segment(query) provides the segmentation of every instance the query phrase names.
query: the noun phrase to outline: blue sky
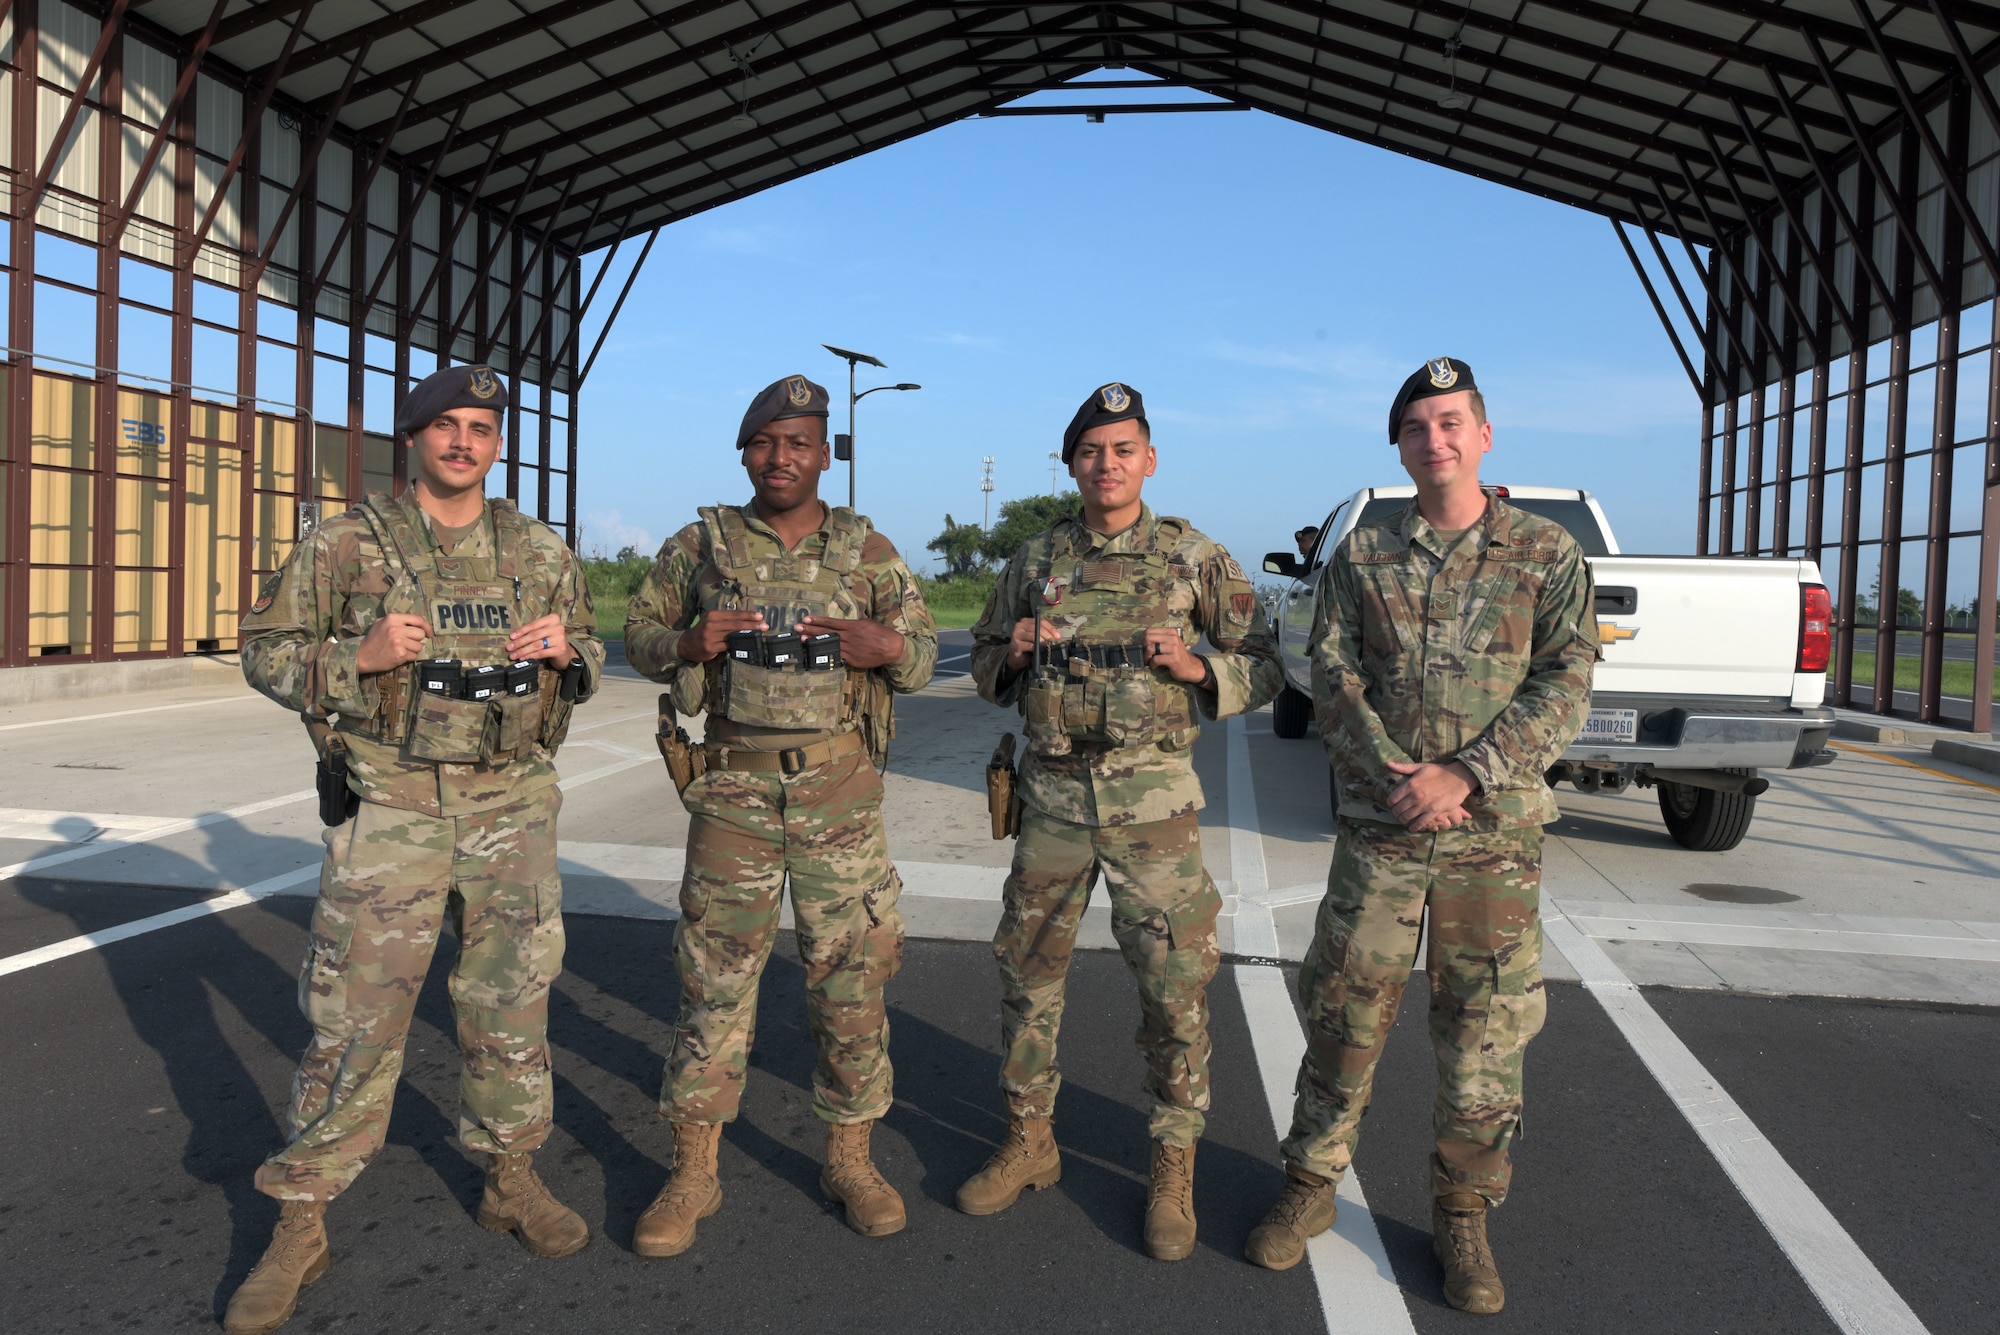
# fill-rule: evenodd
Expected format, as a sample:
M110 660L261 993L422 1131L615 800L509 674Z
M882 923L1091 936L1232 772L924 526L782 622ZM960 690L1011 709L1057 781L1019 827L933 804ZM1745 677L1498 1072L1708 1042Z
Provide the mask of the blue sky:
M1019 118L960 123L665 228L581 397L579 512L585 549L654 548L705 504L748 497L733 438L750 397L778 376L803 372L836 392L836 429L844 429L846 367L819 344L869 351L889 364L860 383L921 382L921 392L875 394L860 404L859 505L920 570L945 517L979 520L981 456L996 457L994 502L1046 490L1063 426L1094 386L1117 378L1144 391L1161 464L1145 495L1157 511L1186 516L1251 566L1358 486L1406 481L1386 440L1386 407L1401 379L1428 357L1449 353L1473 365L1496 427L1488 481L1587 487L1601 498L1628 552L1692 551L1700 407L1608 223L1600 217L1255 112L1199 115ZM845 500L842 464L821 494Z

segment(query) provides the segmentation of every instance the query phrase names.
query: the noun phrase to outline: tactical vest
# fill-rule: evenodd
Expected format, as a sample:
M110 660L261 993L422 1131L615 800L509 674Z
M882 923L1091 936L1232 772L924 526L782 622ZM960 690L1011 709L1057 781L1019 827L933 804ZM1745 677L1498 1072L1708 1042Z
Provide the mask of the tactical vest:
M1033 599L1050 578L1061 588L1059 604L1044 607L1044 615L1058 615L1071 623L1081 620L1075 639L1049 646L1049 665L1036 664L1022 703L1030 746L1042 755L1066 754L1077 739L1120 747L1152 744L1172 751L1190 746L1198 733L1195 689L1144 663L1139 649L1133 648L1128 662L1119 650L1141 644L1148 628L1171 625L1192 646L1202 634L1193 622L1198 590L1196 565L1181 559L1173 544L1187 528L1182 520L1157 519L1158 543L1153 551L1090 555L1076 551L1075 527L1064 527L1047 564L1034 572Z
M433 630L423 659L398 671L398 689L383 694L398 701L368 719L340 719L338 727L402 746L410 760L435 763L503 765L528 754L536 742L552 753L565 735L572 704L559 698L560 673L540 666L532 690L519 695L502 688L502 672L488 689L467 692L476 698L455 698L424 688L438 674L425 666L439 660L457 660L468 679L476 669L508 666L508 642L517 628L551 612L556 587L543 563L523 560L534 538L530 526L509 500L488 500L492 551L484 557L447 556L402 506L380 493L372 493L354 509L369 526L391 567L391 582L382 611L420 614Z
M791 633L806 615L858 620L866 615L849 589L848 578L859 568L870 523L844 507L831 509L825 551L819 558L789 552L753 557L750 532L737 509L718 506L699 509L709 548L708 558L722 576L720 610L753 610L762 613L770 635ZM871 674L851 669L807 671L796 652L782 667L744 662L727 653L707 665L705 707L709 713L746 726L803 731L833 731L856 717Z

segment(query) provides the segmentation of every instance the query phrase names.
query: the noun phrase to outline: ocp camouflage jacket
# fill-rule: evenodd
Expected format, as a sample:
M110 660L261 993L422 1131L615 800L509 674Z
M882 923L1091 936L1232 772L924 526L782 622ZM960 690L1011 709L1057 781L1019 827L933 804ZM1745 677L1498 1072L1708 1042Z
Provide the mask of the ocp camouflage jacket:
M1029 683L1029 670L1009 674L1007 662L1014 625L1034 613L1039 598L1031 586L1054 575L1064 586L1064 602L1043 611L1066 637L1093 641L1086 606L1095 568L1104 567L1122 602L1112 618L1121 628L1178 626L1191 649L1205 636L1218 652L1207 655L1216 677L1214 693L1187 688L1203 715L1214 720L1257 709L1275 697L1282 685L1282 671L1261 605L1242 569L1223 547L1180 518L1160 517L1144 506L1137 523L1109 538L1073 518L1027 541L1005 568L975 630L971 669L979 695L996 705L1019 706ZM1201 809L1206 804L1190 752L1199 726L1190 726L1169 740L1131 745L1078 741L1069 755L1026 754L1019 773L1023 800L1043 813L1086 826L1111 826L1156 821ZM1163 558L1159 577L1127 578L1111 572L1118 564L1154 564L1149 558Z
M690 664L677 655L677 642L707 610L738 607L741 584L714 559L711 521L740 538L742 562L756 571L747 582L765 578L788 585L821 583L821 563L841 535L851 530L863 535L851 569L824 572L840 585L837 614L876 621L904 636L905 653L899 662L865 673L866 687L854 716L828 731L847 732L862 728L882 734L868 738L880 764L894 726L891 693L917 692L930 682L937 662L936 628L917 582L891 541L847 508L829 508L823 523L790 550L749 505L716 507L666 541L629 605L624 639L629 663L640 673L669 687L676 710L686 714L719 709L717 664ZM799 608L763 607L771 632L791 631ZM755 729L744 729L743 745L756 746Z
M436 816L467 814L503 806L558 781L550 752L539 744L527 744L507 764L441 763L415 759L401 746L368 735L384 708L383 674L361 674L357 668L360 640L385 612L437 613L421 606L411 579L395 580L398 559L385 553L372 523L359 507L326 520L294 548L280 570L267 579L242 626L242 670L251 687L288 708L321 717L339 715L336 726L347 749L351 787L366 800ZM441 563L491 563L501 580L518 580L518 625L554 612L562 617L571 647L585 664L577 702L588 698L600 680L606 656L579 563L558 535L502 498L487 499L487 517ZM438 561L439 543L408 490L399 498L373 493L367 501L403 521L398 530L415 534L425 549L403 554L411 561Z
M1389 762L1463 762L1480 784L1465 804L1474 831L1547 825L1559 814L1543 774L1580 732L1587 713L1592 666L1599 656L1591 576L1576 542L1560 525L1493 499L1479 524L1448 545L1421 516L1414 501L1400 514L1358 527L1339 546L1320 579L1311 649L1315 704L1323 739L1341 789L1341 816L1397 824L1384 800L1401 778L1387 768Z

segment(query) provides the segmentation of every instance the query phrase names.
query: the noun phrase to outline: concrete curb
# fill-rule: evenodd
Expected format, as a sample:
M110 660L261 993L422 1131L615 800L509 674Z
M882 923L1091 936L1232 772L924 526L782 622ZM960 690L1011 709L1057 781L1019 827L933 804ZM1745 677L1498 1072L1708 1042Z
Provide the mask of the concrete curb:
M222 655L23 667L0 671L0 707L110 696L242 680L236 655Z
M2000 745L1950 738L1939 738L1932 744L1932 754L1936 758L1994 773L2000 773Z
M1837 709L1833 735L1836 739L1885 744L1924 745L1943 740L1970 741L1991 741L1991 734L1986 732L1971 732L1963 729L1918 723L1910 720Z

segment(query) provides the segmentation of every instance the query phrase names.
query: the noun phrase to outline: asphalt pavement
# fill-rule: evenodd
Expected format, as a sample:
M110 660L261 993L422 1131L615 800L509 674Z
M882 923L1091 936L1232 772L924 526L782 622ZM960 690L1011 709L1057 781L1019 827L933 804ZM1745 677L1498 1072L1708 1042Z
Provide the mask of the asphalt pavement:
M1196 1165L1200 1245L1185 1263L1153 1263L1139 1246L1147 1156L1135 995L1115 950L1078 953L1063 1036L1062 1184L988 1220L957 1215L950 1197L1000 1136L997 988L988 945L1009 847L986 839L977 769L1005 720L971 696L954 634L936 686L905 703L886 804L913 938L890 995L898 1101L876 1134L877 1159L911 1205L905 1234L861 1240L817 1194L822 1132L808 1105L811 1056L793 940L781 936L766 977L750 1092L723 1141L724 1208L683 1258L644 1261L629 1250L634 1221L665 1177L668 1139L654 1106L677 995L668 947L684 822L650 747L652 687L621 673L608 681L562 755L569 952L552 1009L558 1127L539 1163L595 1235L582 1255L546 1262L473 1224L481 1171L455 1143L456 1057L444 984L454 947L446 940L422 996L386 1152L328 1214L336 1264L307 1294L292 1328L307 1331L760 1331L826 1324L853 1331L1228 1330L1621 1332L1964 1331L2000 1329L2000 1280L1987 1258L2000 1153L2000 1009L1970 1002L2000 994L2000 787L1910 749L1847 746L1835 767L1777 779L1738 851L1695 856L1668 843L1648 797L1565 794L1548 846L1550 1022L1528 1053L1527 1113L1513 1196L1492 1224L1510 1303L1493 1319L1448 1310L1429 1248L1425 1170L1433 1081L1423 977L1414 979L1383 1062L1339 1226L1297 1270L1273 1275L1242 1262L1241 1242L1280 1188L1276 1143L1302 1036L1290 989L1331 847L1318 742L1276 740L1264 714L1210 729L1198 745L1206 858L1225 894L1225 964L1211 990L1214 1108ZM295 994L318 847L303 731L267 702L210 687L120 700L22 707L1 716L0 894L2 1137L14 1156L0 1183L0 1265L8 1331L210 1330L267 1238L277 1206L249 1188L254 1165L279 1143L287 1084L306 1035ZM1827 1299L1827 1284L1886 1303L1887 1323ZM1108 947L1102 909L1091 910L1083 940Z

